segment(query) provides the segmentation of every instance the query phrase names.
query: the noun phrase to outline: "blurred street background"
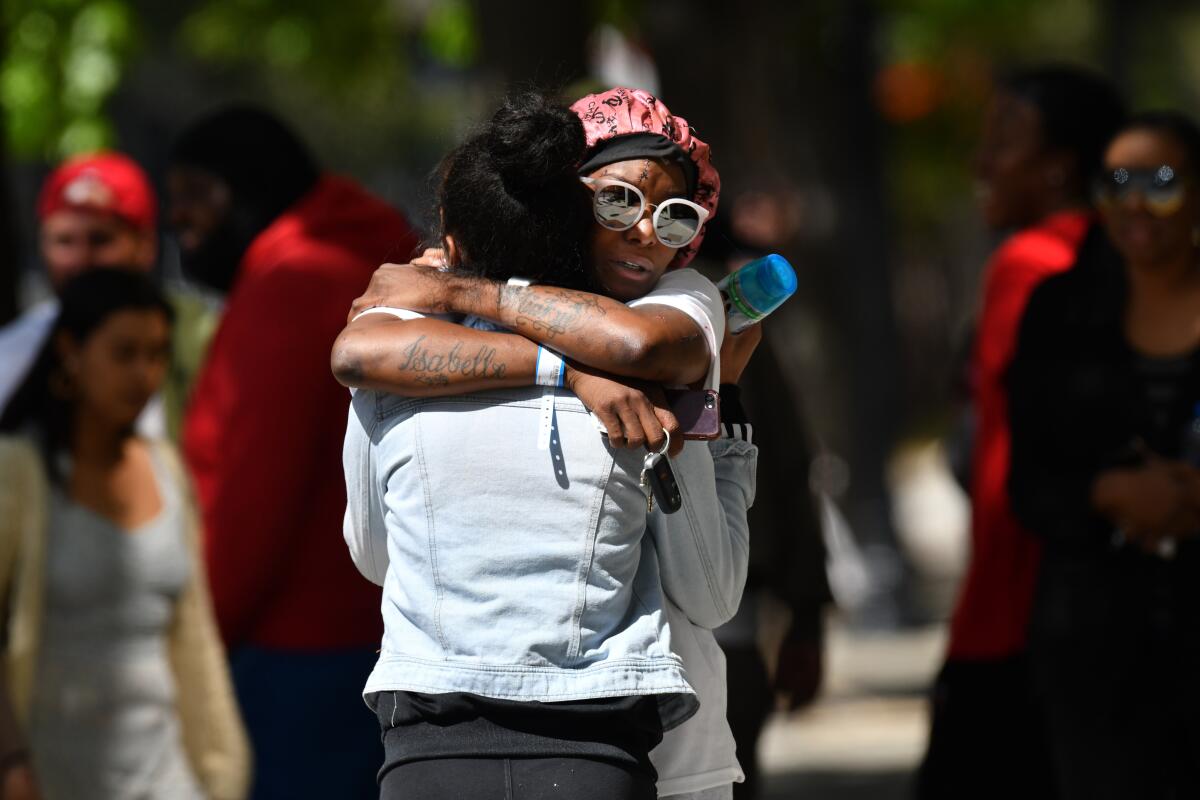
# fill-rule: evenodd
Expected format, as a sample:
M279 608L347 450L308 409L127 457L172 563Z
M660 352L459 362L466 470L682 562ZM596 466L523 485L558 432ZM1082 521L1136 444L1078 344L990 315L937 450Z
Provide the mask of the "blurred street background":
M864 634L834 627L827 643L827 666L830 678L821 697L813 707L794 715L777 715L768 726L760 748L766 777L763 796L772 800L802 797L859 800L889 800L909 797L912 789L912 773L924 753L928 732L928 689L942 658L945 640L937 626L899 632Z
M720 216L738 240L783 253L798 266L801 289L767 329L791 389L803 400L805 417L825 453L815 479L841 506L872 576L862 613L881 625L935 618L943 608L929 605L911 554L897 547L896 518L888 477L897 453L935 441L953 426L952 384L974 314L981 266L993 243L976 214L969 161L994 73L1012 66L1054 59L1101 67L1138 104L1193 106L1200 89L1200 6L1178 0L850 0L846 2L593 0L586 2L431 0L218 0L166 3L132 0L17 0L6 4L0 42L0 97L5 113L0 210L0 322L46 293L34 245L34 195L50 164L69 154L112 145L135 156L151 175L162 175L171 136L189 120L232 100L264 102L295 124L327 165L353 175L427 229L430 218L430 173L439 158L508 86L536 84L577 96L594 85L632 84L656 91L692 120L712 147L724 181ZM179 269L168 248L163 271Z

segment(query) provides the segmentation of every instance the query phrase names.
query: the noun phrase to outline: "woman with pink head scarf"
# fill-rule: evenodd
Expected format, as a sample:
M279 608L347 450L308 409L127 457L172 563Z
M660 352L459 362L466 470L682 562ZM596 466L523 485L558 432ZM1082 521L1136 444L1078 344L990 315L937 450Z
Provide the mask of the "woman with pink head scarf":
M581 174L591 174L604 167L627 161L633 162L655 160L668 167L677 166L684 172L687 196L703 209L705 221L716 214L720 190L720 177L712 164L710 147L695 135L685 118L675 116L655 97L644 90L617 88L601 93L588 95L571 105L583 123L590 154L580 169ZM669 268L686 267L698 251L704 236L704 226L700 225L693 240L678 249Z
M678 426L656 386L630 385L615 376L673 386L735 384L757 341L756 329L725 345L724 309L717 289L688 265L698 250L707 220L716 212L720 184L707 144L695 136L690 124L644 90L618 88L582 98L571 107L583 125L587 148L576 170L588 193L595 224L591 232L586 287L506 284L444 267L461 249L450 230L446 250L428 251L413 265L384 265L352 312L353 320L334 346L333 372L346 386L414 397L435 397L538 384L563 386L576 394L604 425L612 446L661 448L669 430L675 454L681 444ZM753 445L725 439L711 444L719 483L723 457L749 464L738 490L719 495L728 527L718 556L742 577L719 591L721 611L711 614L689 605L684 587L665 550L659 555L663 586L672 601L666 608L673 648L681 656L702 705L694 718L669 731L652 758L659 776L658 796L716 799L731 797L731 783L742 779L725 718L724 659L709 630L737 609L745 568L745 512L753 492ZM387 319L385 314L363 314L383 308L462 315L490 321L508 330L480 330L437 319ZM461 369L463 354L489 353L488 369ZM711 577L695 572L681 577L694 586L712 586ZM723 422L737 423L738 403L728 401L722 411ZM395 357L421 347L422 360ZM580 717L578 736L586 736L592 723Z
M646 91L619 87L581 98L570 107L582 122L588 147L577 172L592 192L595 224L589 249L591 293L546 286L496 287L493 282L442 270L441 251L429 251L412 265L386 265L376 273L366 293L355 302L352 317L372 307L397 307L419 312L451 312L487 319L567 358L562 383L584 399L606 426L611 442L617 447L661 447L664 429L650 404L614 397L615 387L600 388L580 367L667 385L694 385L719 372L724 323L722 300L712 283L688 267L703 239L706 222L716 213L721 183L707 144L697 137L689 123ZM492 375L417 376L395 367L388 355L424 336L423 344L461 342L459 335L438 340L440 328L425 321L391 335L345 332L335 349L335 372L344 383L417 396L449 395L481 389L527 385L532 379L538 348L524 347L527 363L510 363L502 379ZM499 343L484 332L471 331L470 348ZM644 302L655 289L656 303ZM419 380L435 377L436 387Z

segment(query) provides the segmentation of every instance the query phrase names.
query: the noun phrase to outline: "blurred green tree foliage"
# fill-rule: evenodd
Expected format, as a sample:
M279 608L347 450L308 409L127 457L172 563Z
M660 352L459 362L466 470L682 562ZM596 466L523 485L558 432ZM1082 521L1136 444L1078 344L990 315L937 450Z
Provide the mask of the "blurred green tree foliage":
M1172 105L1190 110L1200 96L1200 5L1182 0L987 0L881 0L882 62L875 86L878 110L892 125L891 179L897 196L893 205L902 226L914 231L946 218L947 198L967 196L968 171L962 168L974 144L994 73L1014 66L1053 60L1085 64L1108 73L1128 95L1133 106Z
M892 158L888 159L895 195L893 208L900 216L900 229L919 230L946 219L947 199L968 197L969 173L963 168L976 139L982 109L987 100L995 72L1016 64L1049 58L1099 65L1101 20L1097 0L888 0L883 3L881 67L875 82L876 103L882 116L892 124Z
M394 108L404 95L413 57L427 59L451 69L468 69L478 57L479 39L471 0L444 0L428 3L371 0L209 0L166 7L150 0L3 0L3 23L0 32L0 102L3 106L8 152L19 158L56 160L69 154L113 144L113 129L105 115L105 103L119 86L124 72L144 42L171 42L190 57L218 68L248 68L262 73L286 94L318 97L328 107L370 119L382 109Z
M334 4L325 0L210 0L197 4L179 25L179 37L186 51L204 61L220 64L249 64L304 81L322 93L339 98L348 105L377 103L387 98L397 82L403 82L406 62L397 36L402 27L396 4L377 0L340 0Z
M0 65L0 102L4 107L8 150L19 157L57 156L101 146L109 142L112 130L103 110L107 99L118 86L123 66L136 47L138 35L135 14L128 0L3 0L3 61Z

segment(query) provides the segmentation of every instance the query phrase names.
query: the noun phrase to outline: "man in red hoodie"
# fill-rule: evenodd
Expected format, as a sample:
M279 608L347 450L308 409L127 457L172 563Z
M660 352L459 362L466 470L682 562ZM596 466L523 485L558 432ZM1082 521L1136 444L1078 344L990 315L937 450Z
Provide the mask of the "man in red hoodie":
M340 456L349 396L330 374L329 353L353 299L362 293L375 266L388 260L406 260L418 242L403 216L350 181L322 172L301 142L277 119L254 108L231 108L200 120L182 134L174 146L168 178L171 223L177 234L186 271L197 280L227 294L227 307L193 391L185 421L182 445L196 484L206 532L206 556L218 622L229 650L237 692L257 759L253 798L362 798L378 796L373 774L382 757L376 720L361 701L361 688L374 663L381 636L378 589L362 579L348 557L340 532L345 505Z
M1090 225L1089 184L1098 171L1104 147L1123 119L1124 109L1116 90L1101 76L1070 66L1043 66L1008 75L998 86L986 114L975 165L985 221L992 230L1010 232L987 262L970 377L976 425L970 480L972 508L971 558L951 622L946 660L933 689L932 722L927 754L917 776L916 800L1014 798L1048 800L1057 796L1043 721L1044 711L1026 659L1026 636L1040 561L1041 543L1015 520L1007 490L1010 445L1006 375L1016 347L1019 325L1031 292L1047 277L1071 268Z

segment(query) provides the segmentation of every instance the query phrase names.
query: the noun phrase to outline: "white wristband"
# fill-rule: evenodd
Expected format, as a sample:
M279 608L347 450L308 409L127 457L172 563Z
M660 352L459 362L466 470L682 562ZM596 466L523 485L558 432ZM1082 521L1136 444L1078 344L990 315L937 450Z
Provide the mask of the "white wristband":
M559 388L563 386L563 382L565 370L565 364L561 356L555 352L539 345L535 373L535 384L541 386Z

